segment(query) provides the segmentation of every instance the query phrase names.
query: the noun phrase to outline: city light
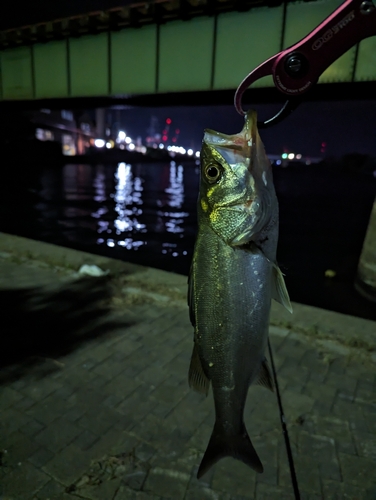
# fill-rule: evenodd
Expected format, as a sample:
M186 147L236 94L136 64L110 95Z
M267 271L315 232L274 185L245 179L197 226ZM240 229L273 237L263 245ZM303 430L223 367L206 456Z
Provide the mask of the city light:
M184 147L178 146L172 145L174 146L168 146L168 150L173 152L175 153L186 154L187 152ZM193 152L191 149L192 153L190 154L193 154ZM188 153L189 155L189 152Z
M200 156L200 151L196 151L195 155L198 159Z
M294 153L289 153L288 156L289 161L290 160L294 159L295 155Z
M97 148L101 148L105 146L105 141L102 139L95 139L94 143Z
M108 149L112 149L110 148L112 147L110 142L107 142L106 144L106 148Z
M166 124L170 125L172 121L170 118L167 118L166 120Z
M164 149L164 144L162 143L160 143L159 146L160 149Z
M287 159L288 155L287 153L284 153L281 155L282 159Z
M189 156L193 155L193 150L192 149L188 149L187 153Z
M296 154L296 159L300 160L302 157L302 155L300 154Z
M126 137L125 140L126 143L129 144L133 141L132 140L130 137Z
M121 140L125 140L126 136L126 133L123 131L119 131L118 134L118 138Z
M133 150L135 149L135 144L131 143L128 145L128 149L132 151Z

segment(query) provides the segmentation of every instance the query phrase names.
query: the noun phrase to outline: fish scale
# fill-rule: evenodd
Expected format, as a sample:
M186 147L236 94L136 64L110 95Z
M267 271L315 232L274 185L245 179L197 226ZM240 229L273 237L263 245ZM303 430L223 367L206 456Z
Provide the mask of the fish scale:
M244 424L243 416L249 385L255 381L273 390L272 380L265 357L267 341L271 299L275 298L291 311L291 307L281 272L275 262L278 236L278 204L273 184L271 168L257 131L256 113L251 111L246 115L244 129L238 134L230 136L209 130L205 131L201 156L201 175L198 205L198 230L189 280L188 299L192 323L194 327L194 345L189 373L189 382L193 388L206 394L212 385L216 416L212 435L198 471L199 478L222 457L231 456L244 462L258 472L264 471L261 462L251 442Z

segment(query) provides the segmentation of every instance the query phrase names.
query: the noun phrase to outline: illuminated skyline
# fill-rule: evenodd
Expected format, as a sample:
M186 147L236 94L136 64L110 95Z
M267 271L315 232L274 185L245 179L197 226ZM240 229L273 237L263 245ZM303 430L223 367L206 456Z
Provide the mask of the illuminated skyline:
M271 154L276 154L285 151L298 152L304 156L333 156L337 157L354 152L376 156L376 142L374 138L376 129L376 101L364 101L312 102L304 103L291 115L283 122L268 129L262 129L260 133L267 152ZM238 132L242 126L242 118L233 107L224 106L207 106L156 108L129 108L122 110L122 119L127 130L135 136L145 137L151 116L155 116L162 127L167 116L171 118L173 126L180 129L179 144L185 148L200 149L204 128L210 128L229 134ZM279 109L279 105L264 105L255 105L261 119L267 119L274 115ZM326 144L324 154L321 150L323 141Z

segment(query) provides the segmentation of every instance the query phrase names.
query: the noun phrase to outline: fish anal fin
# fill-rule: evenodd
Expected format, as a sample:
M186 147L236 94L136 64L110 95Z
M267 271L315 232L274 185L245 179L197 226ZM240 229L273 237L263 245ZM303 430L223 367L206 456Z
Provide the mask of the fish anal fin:
M272 282L272 298L281 304L291 313L293 312L288 293L282 273L278 266L275 264L273 265Z
M223 429L216 423L208 445L198 470L197 477L199 479L216 463L221 459L229 456L241 461L259 473L263 473L263 466L256 451L253 446L244 425L240 433L235 435L233 434L227 435Z
M265 387L273 392L274 392L274 384L272 376L269 368L268 363L266 358L265 357L261 365L257 382L257 385L260 385Z
M192 355L189 370L189 386L196 390L196 391L204 394L207 396L209 391L210 381L204 372L199 355L196 343L194 343Z

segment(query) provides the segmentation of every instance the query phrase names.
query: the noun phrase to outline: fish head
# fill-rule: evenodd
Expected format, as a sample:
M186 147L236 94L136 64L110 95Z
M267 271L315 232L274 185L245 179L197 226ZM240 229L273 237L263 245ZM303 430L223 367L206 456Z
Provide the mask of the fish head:
M208 223L215 233L231 246L239 246L247 243L253 239L269 224L272 219L277 217L278 207L273 184L271 166L266 154L257 129L257 115L255 111L250 111L246 114L244 127L240 133L233 135L227 135L211 130L205 130L201 154L201 179L198 206L199 220Z

